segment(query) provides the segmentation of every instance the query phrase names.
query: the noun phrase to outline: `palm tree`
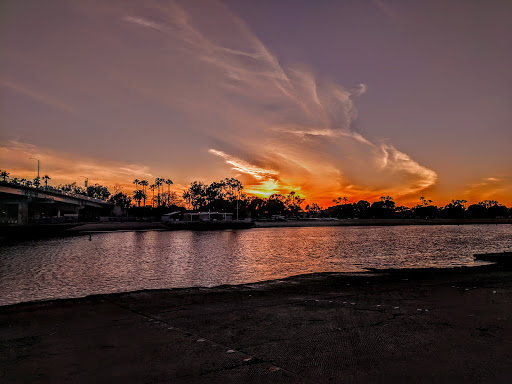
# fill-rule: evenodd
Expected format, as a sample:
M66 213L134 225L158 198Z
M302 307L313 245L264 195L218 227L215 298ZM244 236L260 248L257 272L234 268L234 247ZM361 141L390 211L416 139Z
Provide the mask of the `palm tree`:
M137 179L136 179L132 182L136 185L136 189L138 189L139 180Z
M45 175L41 178L45 181L45 189L47 189L47 186L48 180L52 179L47 175Z
M39 176L33 179L33 183L36 187L37 188L39 187L40 183L40 178Z
M170 185L173 184L172 180L168 179L164 181L168 186L167 204L169 207L170 203Z
M137 202L139 207L140 207L140 203L142 199L141 192L140 190L136 189L137 190L133 191L133 200Z
M165 179L160 178L156 178L155 180L155 184L157 187L158 188L157 192L158 207L160 207L160 187L162 184L164 180Z
M334 199L331 201L337 205L341 205L341 201L347 198L338 197Z
M154 206L154 202L155 198L154 195L154 191L157 186L154 184L153 184L149 186L150 190L152 190L153 194L152 199L152 209Z
M0 173L0 177L2 177L4 182L6 182L7 177L8 179L9 173L5 171L1 171Z
M144 198L144 207L146 204L146 188L148 185L148 181L146 180L141 180L139 183L139 185L141 185L143 189L144 196L143 200Z
M140 207L141 199L142 201L145 197L145 196L142 190L137 189L137 190L133 192L133 199L138 202L138 206Z

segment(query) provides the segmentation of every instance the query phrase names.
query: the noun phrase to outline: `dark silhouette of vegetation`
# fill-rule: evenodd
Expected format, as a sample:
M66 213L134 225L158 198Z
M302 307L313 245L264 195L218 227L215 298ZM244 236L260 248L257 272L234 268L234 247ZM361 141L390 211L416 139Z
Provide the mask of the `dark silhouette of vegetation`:
M143 200L143 205L146 206L146 198L147 200L146 188L148 185L148 181L146 180L141 180L138 184L142 186L143 196L142 194Z
M131 205L131 199L128 195L121 191L110 196L109 201L115 205L123 209L128 209Z
M320 206L318 204L314 203L310 204L312 205L306 205L305 210L307 213L307 217L310 218L316 218L320 217L321 211L322 211Z
M207 201L206 196L207 196L206 191L206 187L207 187L204 183L195 181L191 183L191 184L188 190L183 193L183 198L196 210L206 206Z
M45 188L49 187L48 186L48 180L52 179L47 175L45 175L41 178L44 180L45 184Z
M133 200L137 202L137 203L140 208L141 202L145 197L144 194L142 190L135 190L133 194Z
M107 187L97 184L95 184L91 186L88 186L86 190L87 196L103 200L108 200L108 199L111 194Z
M168 185L168 190L166 198L166 201L167 205L170 205L171 193L170 189L170 185L174 184L173 183L172 180L168 179L167 179L163 182Z
M57 191L62 193L86 196L110 202L124 210L128 210L136 216L156 216L169 212L185 210L187 205L195 210L230 213L241 218L249 217L256 219L307 218L325 217L343 219L436 219L440 218L451 219L484 219L507 218L512 216L512 210L494 200L486 200L466 206L467 200L455 199L441 207L433 205L433 201L421 196L418 205L411 207L397 206L392 196L382 196L378 201L370 202L365 200L349 203L347 197L338 197L332 200L333 205L324 210L315 203L305 204L305 199L293 190L286 194L273 194L267 198L245 195L241 181L234 178L228 178L208 184L195 180L182 194L183 200L170 186L174 184L171 179L156 178L151 186L147 180L132 180L137 189L129 196L118 186L108 187L97 184L90 185L86 188L80 186L76 183L60 184L55 187L49 186L50 176L46 175L29 180L22 178L10 177L10 173L0 169L0 178L5 183L29 187L40 188L41 180L44 181L44 189ZM151 206L146 206L146 199L151 199ZM147 195L148 189L153 193L151 198ZM168 186L165 192L164 183Z
M177 202L176 194L171 191L169 186L173 184L171 179L156 178L154 184L149 185L149 182L146 180L141 180L135 179L132 183L136 185L136 189L133 193L133 199L137 204L137 206L141 208L141 202L143 202L143 207L146 207L146 201L148 197L146 191L148 186L152 193L151 205L154 209L156 203L156 208L163 207L169 207ZM164 193L163 184L168 184L168 189L167 193ZM155 198L155 193L154 192L156 188L157 194ZM139 185L142 186L142 190L138 188ZM162 188L160 192L160 187Z
M218 182L214 182L208 185L196 181L191 184L189 188L183 193L183 197L194 209L199 210L224 211L224 212L231 211L232 214L237 207L238 202L238 210L242 207L245 213L247 206L247 196L242 194L243 186L239 180L232 178L227 178Z
M81 186L77 186L76 182L72 183L60 185L57 185L56 189L61 192L74 194L87 196L87 190Z
M8 177L9 177L9 173L5 171L0 171L0 177L2 177L3 181L6 182Z
M512 210L503 205L501 205L496 201L488 201L488 200L471 205L466 209L467 200L453 200L445 206L440 208L432 204L432 200L428 200L420 196L420 203L414 207L410 208L403 206L396 206L392 197L387 196L381 197L380 201L370 203L364 200L351 204L340 204L341 199L335 199L332 201L339 204L329 207L321 213L323 217L333 217L341 219L384 219L388 218L407 219L434 219L438 218L455 219L459 219L506 218L512 216Z

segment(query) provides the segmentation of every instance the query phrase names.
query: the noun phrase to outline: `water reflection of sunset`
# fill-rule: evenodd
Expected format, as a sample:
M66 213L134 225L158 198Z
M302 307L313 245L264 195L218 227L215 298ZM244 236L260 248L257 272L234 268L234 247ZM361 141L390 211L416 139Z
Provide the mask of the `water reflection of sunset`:
M33 242L30 246L8 245L0 248L0 257L5 261L2 265L4 276L16 276L16 279L4 279L0 281L3 294L0 298L0 306L24 301L76 297L114 292L187 287L211 287L226 284L244 284L284 278L307 273L360 271L364 268L396 268L426 266L437 268L480 264L473 259L472 253L511 248L511 227L506 225L496 226L466 226L425 226L379 227L321 227L299 228L261 228L245 231L187 231L94 233L90 242L82 236Z

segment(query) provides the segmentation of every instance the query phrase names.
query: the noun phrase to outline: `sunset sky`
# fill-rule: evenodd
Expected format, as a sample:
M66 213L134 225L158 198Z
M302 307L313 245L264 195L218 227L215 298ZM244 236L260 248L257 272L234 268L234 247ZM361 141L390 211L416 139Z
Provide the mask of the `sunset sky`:
M201 1L3 0L0 5L0 167L15 177L36 177L38 158L41 163L41 175L49 174L52 184L83 181L82 175L93 183L125 185L125 192L132 192L134 179L172 178L178 191L197 179L206 183L232 176L243 181L246 191L263 196L293 191L326 207L333 198L347 196L350 202L390 195L400 204L416 204L422 195L440 206L455 198L474 202L491 199L512 206L512 1L445 0L433 1L367 0L313 1L259 0Z

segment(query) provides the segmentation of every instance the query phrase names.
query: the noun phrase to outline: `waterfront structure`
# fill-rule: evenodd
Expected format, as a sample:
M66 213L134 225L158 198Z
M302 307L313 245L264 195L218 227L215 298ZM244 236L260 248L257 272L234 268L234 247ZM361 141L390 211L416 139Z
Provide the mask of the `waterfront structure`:
M86 196L61 192L52 188L36 188L13 184L5 182L0 182L0 224L5 225L25 225L31 223L54 223L78 220L79 217L90 218L98 216L103 212L112 210L113 203L102 200Z
M190 221L208 221L229 220L233 220L233 213L216 212L210 211L212 212L185 212L183 216L183 221L187 222Z

